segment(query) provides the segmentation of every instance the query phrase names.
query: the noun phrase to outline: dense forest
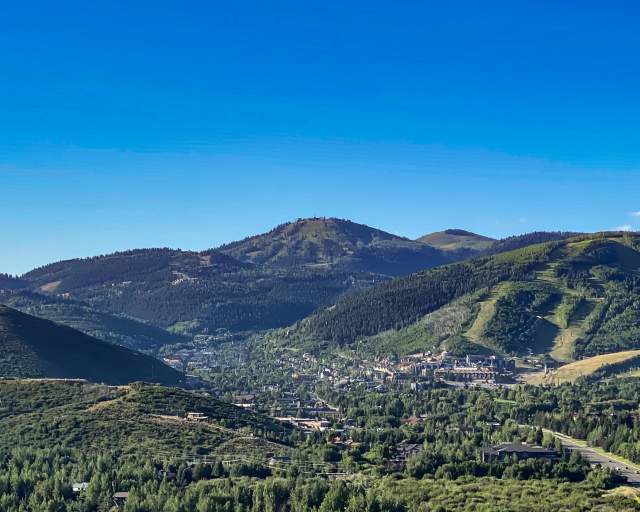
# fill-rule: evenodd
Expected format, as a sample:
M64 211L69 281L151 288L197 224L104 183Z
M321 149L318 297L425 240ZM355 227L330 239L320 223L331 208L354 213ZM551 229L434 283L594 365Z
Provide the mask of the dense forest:
M182 343L190 339L185 336L125 316L106 313L97 310L80 301L25 290L3 295L3 300L6 305L28 314L69 326L93 337L147 353L155 353L164 345Z

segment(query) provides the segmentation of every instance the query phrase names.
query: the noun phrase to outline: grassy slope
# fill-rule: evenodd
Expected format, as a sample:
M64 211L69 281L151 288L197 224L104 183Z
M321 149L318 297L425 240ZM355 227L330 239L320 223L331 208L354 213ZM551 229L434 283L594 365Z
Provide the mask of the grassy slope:
M134 351L93 338L73 329L31 316L5 306L0 306L0 376L11 377L23 377L78 378L113 384L119 384L143 380L168 384L177 384L183 376L156 359Z
M547 353L554 359L560 362L571 362L574 357L574 347L577 340L585 335L586 319L601 298L589 297L584 299L572 314L565 326L561 320L559 313L561 303L559 299L552 308L539 312L542 321L538 325L534 344L531 348L534 352ZM580 292L567 286L556 274L558 262L567 258L577 256L591 244L592 239L575 242L569 242L536 272L527 286L546 286L563 299L582 298ZM490 341L483 337L487 324L495 313L496 300L511 289L512 283L502 283L493 289L487 299L480 303L479 313L471 327L464 335L471 341L486 346L490 346ZM640 263L640 255L636 252L616 243L612 245L618 264L627 271L635 271ZM597 289L602 290L606 284L592 276L590 285Z
M601 355L570 363L548 373L540 372L528 375L526 379L529 384L549 384L556 385L564 383L574 383L578 378L591 375L605 366L613 364L620 363L635 357L640 356L640 350L626 351Z
M592 310L596 302L596 299L586 299L583 302L572 316L569 323L566 327L561 327L558 318L553 319L559 327L558 333L553 342L553 347L549 354L554 360L562 362L569 362L573 360L575 342L585 334L585 321L587 317Z
M453 302L425 316L413 324L398 330L391 329L360 341L356 347L360 346L364 352L373 353L377 355L401 355L428 350L435 351L440 347L441 343L457 333L474 318L474 304L479 294L471 294Z
M479 310L473 322L468 330L463 335L471 342L484 346L488 345L483 336L484 332L489 321L495 313L496 307L496 302L499 296L503 293L505 289L510 288L511 283L502 283L494 287L486 298L479 303Z

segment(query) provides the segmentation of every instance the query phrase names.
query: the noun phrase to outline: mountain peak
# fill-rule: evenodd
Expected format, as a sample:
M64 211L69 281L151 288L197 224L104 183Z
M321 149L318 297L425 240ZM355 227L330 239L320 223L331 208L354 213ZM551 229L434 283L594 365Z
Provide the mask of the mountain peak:
M313 265L332 264L344 258L351 257L364 248L382 242L410 242L408 239L348 220L328 217L314 217L312 218L301 218L294 221L282 224L265 233L253 236L222 246L218 250L241 261L264 264L281 265Z

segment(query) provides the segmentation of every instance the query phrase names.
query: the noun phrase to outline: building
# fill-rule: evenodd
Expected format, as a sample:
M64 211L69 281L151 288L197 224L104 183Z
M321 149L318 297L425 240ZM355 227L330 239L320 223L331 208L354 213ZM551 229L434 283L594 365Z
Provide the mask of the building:
M492 447L482 448L481 450L482 462L488 462L495 460L504 460L505 458L515 456L520 459L531 458L541 458L554 459L558 457L558 453L556 451L538 446L530 445L526 443L501 443Z
M72 491L74 494L78 494L87 490L89 486L89 482L80 482L78 483L73 483L72 486Z
M202 413L198 412L187 412L187 413L186 417L187 421L191 421L198 422L205 421L207 420L207 416Z

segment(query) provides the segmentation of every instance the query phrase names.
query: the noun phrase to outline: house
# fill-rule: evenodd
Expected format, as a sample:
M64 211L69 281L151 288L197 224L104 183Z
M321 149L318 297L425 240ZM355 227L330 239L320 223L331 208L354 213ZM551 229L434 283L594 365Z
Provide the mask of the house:
M205 421L207 420L207 416L203 413L197 412L187 412L186 419L187 421L191 421L198 422Z
M89 482L81 482L79 483L73 483L72 486L72 491L74 494L78 494L87 490L89 486Z
M556 451L538 446L530 445L526 443L501 443L492 447L482 448L481 450L482 462L488 462L495 460L503 460L507 457L515 456L520 459L529 458L543 458L552 459L557 458L558 454Z

